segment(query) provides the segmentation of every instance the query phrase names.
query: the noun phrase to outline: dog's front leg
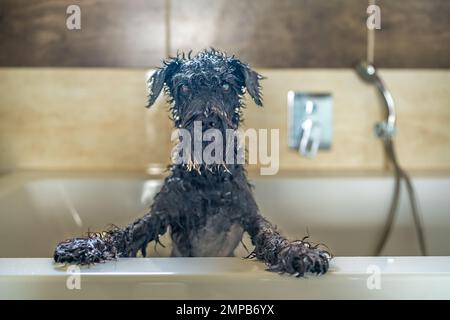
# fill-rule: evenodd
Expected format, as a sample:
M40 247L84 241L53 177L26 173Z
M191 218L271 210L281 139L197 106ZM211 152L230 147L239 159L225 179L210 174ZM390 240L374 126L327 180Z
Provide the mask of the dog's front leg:
M329 266L330 254L327 252L316 247L311 247L309 243L301 240L293 241L289 241L284 237L264 218L257 213L253 218L249 220L246 230L251 236L252 242L255 247L253 254L256 258L263 261L269 266L269 270L284 273L294 274L300 277L309 272L317 274L323 274L327 272Z
M124 228L116 228L100 233L93 233L83 238L79 238L69 239L58 244L54 253L54 261L60 263L91 264L120 257L134 257L140 249L145 257L147 244L151 241L158 241L160 235L165 234L169 222L168 216L156 202L152 207L150 212Z

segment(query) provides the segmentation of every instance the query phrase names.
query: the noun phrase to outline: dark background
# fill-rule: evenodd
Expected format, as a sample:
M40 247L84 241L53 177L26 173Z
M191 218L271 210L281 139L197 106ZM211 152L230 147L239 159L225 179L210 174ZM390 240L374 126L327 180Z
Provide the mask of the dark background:
M0 0L0 66L51 66L152 67L160 64L160 60L166 56L167 38L173 55L178 49L194 51L212 46L234 53L254 66L291 68L304 67L351 67L366 56L367 29L366 25L368 0L120 0ZM450 68L450 0L378 0L376 4L381 7L381 30L376 31L375 62L379 67L408 68ZM74 3L81 7L82 30L71 31L66 28L66 7Z

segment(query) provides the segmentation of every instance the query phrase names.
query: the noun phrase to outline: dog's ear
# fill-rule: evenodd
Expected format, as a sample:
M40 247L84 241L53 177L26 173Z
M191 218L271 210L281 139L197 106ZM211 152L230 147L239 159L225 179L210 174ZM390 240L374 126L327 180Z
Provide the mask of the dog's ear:
M180 65L180 60L177 58L173 58L165 62L164 60L163 67L156 69L152 76L148 80L149 91L147 108L153 105L156 100L161 92L165 84L167 84L173 76Z
M235 65L238 76L242 78L243 81L248 92L254 101L258 106L262 106L262 100L261 87L259 81L265 78L253 70L246 64L234 58L233 62Z

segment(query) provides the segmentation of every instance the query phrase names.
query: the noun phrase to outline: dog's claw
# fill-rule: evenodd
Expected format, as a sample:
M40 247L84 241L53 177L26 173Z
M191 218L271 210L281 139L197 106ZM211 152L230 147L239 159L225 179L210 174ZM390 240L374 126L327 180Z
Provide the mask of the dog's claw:
M329 267L329 262L331 258L328 252L315 248L311 248L302 242L292 242L285 248L280 251L277 264L270 266L269 270L282 273L287 273L295 275L298 277L302 277L307 273L311 273L319 275L325 274Z

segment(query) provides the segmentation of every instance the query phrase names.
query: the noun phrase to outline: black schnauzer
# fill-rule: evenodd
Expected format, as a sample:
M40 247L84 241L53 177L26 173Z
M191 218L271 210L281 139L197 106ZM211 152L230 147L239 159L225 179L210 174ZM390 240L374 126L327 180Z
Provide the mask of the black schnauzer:
M140 250L145 257L147 244L152 241L159 242L159 237L170 227L173 244L173 256L197 257L202 256L232 256L244 233L248 232L255 247L250 256L266 262L269 270L302 276L307 272L323 275L328 270L330 257L329 253L303 240L289 241L284 237L260 214L242 164L224 164L209 165L196 161L189 161L170 166L170 175L165 180L161 190L155 197L149 213L122 229L116 227L100 233L91 233L86 237L67 240L57 245L53 259L59 263L89 264L121 257L135 257ZM215 128L223 132L230 129L237 130L242 118L242 98L246 90L258 106L262 105L259 80L263 77L233 56L211 49L198 53L195 57L180 55L167 61L150 78L150 91L148 107L152 105L162 90L170 97L172 118L176 127L192 131L194 121L201 121L204 129Z

